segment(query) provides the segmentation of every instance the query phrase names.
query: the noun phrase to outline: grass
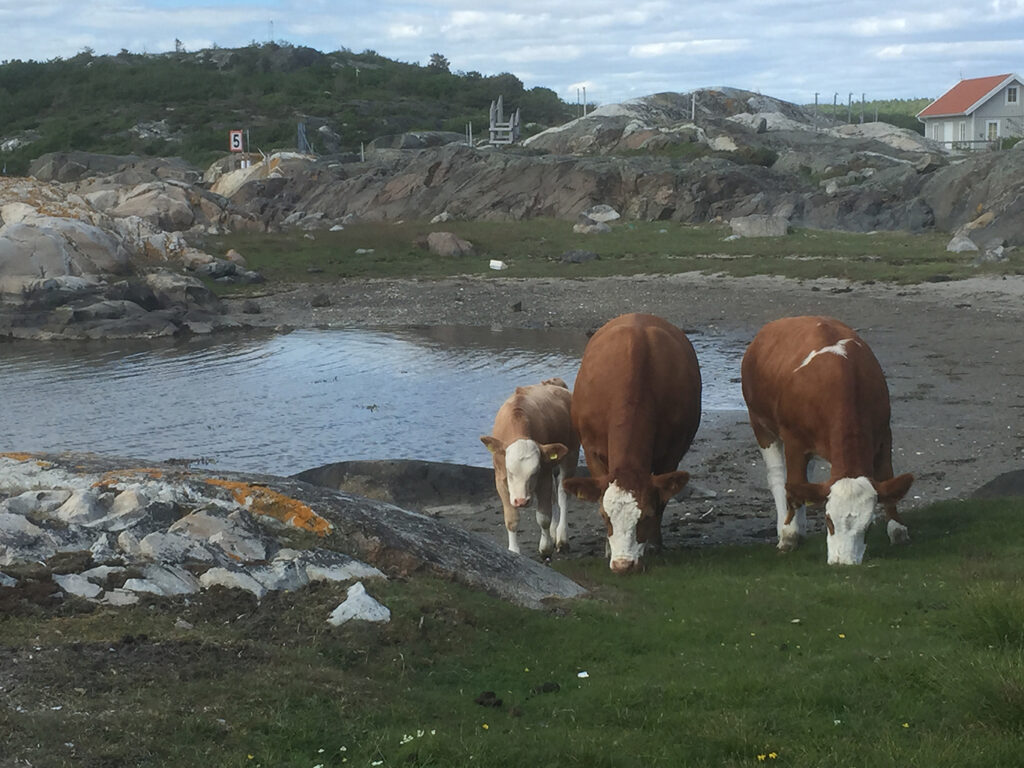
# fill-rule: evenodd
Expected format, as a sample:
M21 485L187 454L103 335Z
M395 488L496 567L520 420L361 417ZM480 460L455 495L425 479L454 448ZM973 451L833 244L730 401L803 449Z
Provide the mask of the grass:
M456 275L516 277L583 277L704 271L742 276L769 274L801 279L832 277L858 281L881 281L907 283L960 278L980 274L1024 273L1024 257L1012 251L1008 262L975 267L973 254L953 254L944 250L949 236L939 233L916 234L885 232L864 234L799 229L784 237L726 240L730 230L722 224L688 225L672 222L631 222L614 224L612 232L602 235L576 235L567 221L535 220L521 222L450 222L439 226L421 222L354 224L336 232L266 234L240 233L211 239L202 245L217 254L233 247L245 256L250 267L263 273L271 282L332 282L346 278L389 277L439 278ZM422 244L430 231L451 231L474 244L477 255L445 259L430 255ZM594 252L600 258L581 264L562 263L561 255L575 248ZM509 270L495 271L488 268L491 258L508 263Z
M404 766L747 766L984 766L1017 764L1024 739L1024 548L1019 504L1008 502L947 502L907 514L914 540L908 548L889 548L881 525L872 528L864 567L828 568L821 536L783 557L769 545L680 551L657 557L643 576L613 577L602 559L560 561L556 567L591 588L592 598L534 613L429 577L371 585L370 590L393 610L390 625L329 628L324 618L343 597L343 589L325 585L256 602L220 590L188 603L155 600L117 611L74 602L53 609L27 608L0 617L0 678L6 704L0 712L8 753L37 765ZM475 703L488 690L503 702L495 708Z

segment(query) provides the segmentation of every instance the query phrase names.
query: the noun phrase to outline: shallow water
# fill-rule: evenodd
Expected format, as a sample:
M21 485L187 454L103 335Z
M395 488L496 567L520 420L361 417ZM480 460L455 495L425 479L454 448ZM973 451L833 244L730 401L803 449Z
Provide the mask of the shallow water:
M223 469L285 475L339 460L408 458L488 466L490 458L478 437L490 431L494 414L515 386L559 375L572 387L586 336L559 332L441 327L399 332L352 330L306 330L270 337L190 340L185 342L114 342L71 345L13 343L0 346L0 450L42 451L85 450L147 460L206 459ZM730 410L743 407L738 380L742 344L723 336L690 333L702 367L705 410Z

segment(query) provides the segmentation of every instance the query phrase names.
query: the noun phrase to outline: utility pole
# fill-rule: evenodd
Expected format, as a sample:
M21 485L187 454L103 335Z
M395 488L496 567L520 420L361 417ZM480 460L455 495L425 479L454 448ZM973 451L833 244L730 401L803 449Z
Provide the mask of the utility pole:
M862 92L860 121L862 125L864 122L865 96L865 93Z
M854 93L850 92L848 98L848 124L852 123L852 97Z
M819 107L818 102L819 96L819 92L814 92L814 123L815 131L819 130L818 129L818 125Z

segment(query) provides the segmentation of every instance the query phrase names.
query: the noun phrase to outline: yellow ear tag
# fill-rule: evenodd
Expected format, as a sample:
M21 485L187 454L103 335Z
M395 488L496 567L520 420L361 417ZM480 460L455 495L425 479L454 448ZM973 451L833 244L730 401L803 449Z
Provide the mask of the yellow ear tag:
M554 461L558 459L557 453L553 453L549 455L550 460Z

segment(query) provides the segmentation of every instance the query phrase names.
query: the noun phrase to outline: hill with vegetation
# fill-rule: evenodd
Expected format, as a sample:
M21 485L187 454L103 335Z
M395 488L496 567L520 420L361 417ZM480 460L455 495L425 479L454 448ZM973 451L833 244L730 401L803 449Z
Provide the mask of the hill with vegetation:
M253 149L295 148L298 123L305 123L313 148L322 154L359 150L360 144L381 136L413 130L465 131L470 122L476 132L487 129L490 102L502 96L507 111L520 108L525 119L548 127L572 118L575 109L545 87L528 88L510 73L485 76L478 72L451 72L446 57L435 53L427 66L393 61L368 50L358 54L344 49L326 54L307 47L275 43L253 44L243 48L140 55L123 50L115 56L96 56L88 49L71 58L45 62L7 61L0 65L0 154L8 175L26 173L31 160L49 152L78 150L102 153L181 157L202 167L225 153L230 129L246 129Z
M331 154L358 151L360 145L382 136L409 131L464 131L470 123L478 134L487 129L489 103L501 96L508 112L520 107L525 120L524 135L576 118L578 106L564 102L550 88L528 88L511 73L451 72L447 58L436 52L425 66L391 60L369 49L359 54L346 49L325 53L307 47L270 42L240 48L141 54L124 51L112 56L97 56L88 48L73 57L42 62L13 60L0 63L0 162L7 175L26 174L31 161L45 153L75 150L123 155L178 156L203 168L226 151L229 129L246 129L251 148L266 151L296 147L298 123L306 124L306 134L316 153ZM929 102L925 98L846 105L819 105L819 111L840 121L879 120L920 131L915 115Z

